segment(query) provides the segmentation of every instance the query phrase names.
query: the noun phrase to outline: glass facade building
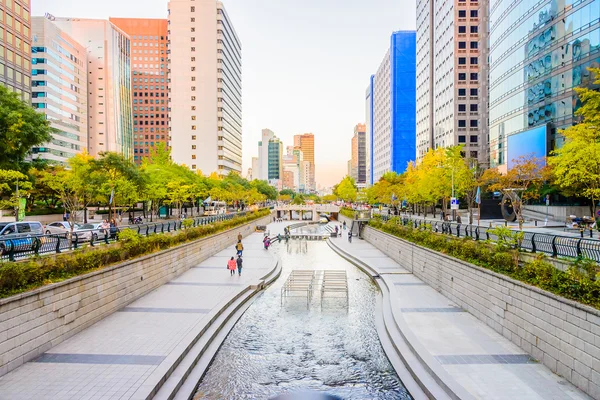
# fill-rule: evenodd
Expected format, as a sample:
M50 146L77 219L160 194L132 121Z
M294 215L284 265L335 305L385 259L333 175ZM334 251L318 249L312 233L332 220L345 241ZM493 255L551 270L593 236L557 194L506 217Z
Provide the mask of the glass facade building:
M390 48L371 81L370 87L367 91L366 118L371 128L371 152L372 156L370 160L371 181L376 182L388 171L402 173L406 170L408 163L415 160L416 152L416 31L399 31L393 33L390 40Z
M32 17L33 42L32 51L33 74L32 87L32 106L40 112L44 113L51 126L56 129L50 142L43 145L32 148L32 153L42 159L51 160L62 164L79 152L86 151L88 142L87 137L87 64L86 49L80 44L61 30L46 17Z
M578 107L578 99L572 88L590 85L593 79L587 68L600 66L600 0L545 0L541 1L525 0L514 2L506 0L490 0L489 38L490 52L490 85L489 108L490 159L492 166L506 166L509 161L507 149L509 136L540 126L546 126L546 148L550 151L561 143L558 130L574 124L573 114ZM520 153L526 153L526 149L521 149Z

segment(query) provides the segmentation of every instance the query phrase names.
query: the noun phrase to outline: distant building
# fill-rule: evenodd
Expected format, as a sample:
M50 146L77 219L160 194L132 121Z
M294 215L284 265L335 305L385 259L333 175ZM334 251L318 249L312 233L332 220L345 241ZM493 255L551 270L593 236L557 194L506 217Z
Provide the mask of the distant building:
M88 75L87 51L82 45L64 32L47 17L32 17L32 33L34 38L33 59L35 70L35 79L31 82L32 100L32 106L46 115L46 118L57 131L52 134L52 138L50 142L32 148L31 153L42 159L49 160L62 164L66 164L67 160L77 154L88 149L88 93L87 89Z
M133 159L133 129L131 69L131 43L128 35L123 31L107 20L70 18L55 18L54 23L65 33L79 42L87 51L87 57L88 127L88 152L94 156L104 152L117 152Z
M351 165L349 174L355 181L358 186L365 187L367 182L367 151L366 128L365 124L357 124L354 129L354 134L351 141Z
M186 165L193 170L201 170L206 173L216 172L220 175L226 175L231 171L242 173L242 56L241 43L236 33L231 20L221 2L216 0L170 0L168 4L169 10L169 35L170 123L172 157L175 162Z
M316 190L316 183L315 178L316 174L315 159L315 148L314 135L311 133L305 133L307 134L295 135L294 138L294 147L300 148L303 153L303 160L309 162L310 166L309 175L307 180L308 184L305 190L308 191L312 191Z
M9 0L0 2L0 76L0 84L17 93L22 100L29 103L31 91L31 70L32 48L35 44L32 45L31 24L31 4L30 0Z
M283 144L270 129L262 129L262 139L258 144L258 157L253 160L253 178L263 180L269 181L272 185L276 187L280 185L279 181L283 179Z
M372 183L378 181L385 172L392 171L402 173L406 170L408 163L415 160L416 152L416 33L412 31L399 31L393 33L390 40L390 47L377 72L371 80L367 98L371 100L367 102L367 120L371 125L372 148L371 169Z
M168 127L169 114L168 109L168 81L167 77L168 65L167 61L168 21L164 19L110 18L110 22L128 34L131 40L131 75L132 87L133 135L134 161L139 164L143 159L148 157L151 150L161 143L167 145L169 136Z

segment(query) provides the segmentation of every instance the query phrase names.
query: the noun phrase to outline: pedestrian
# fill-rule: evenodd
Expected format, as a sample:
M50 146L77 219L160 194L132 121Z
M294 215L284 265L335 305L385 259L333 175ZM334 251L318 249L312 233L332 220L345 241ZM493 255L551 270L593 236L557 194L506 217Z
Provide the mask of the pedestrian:
M103 222L100 227L101 228L101 232L106 236L104 237L108 236L110 225L107 219L104 219Z
M351 244L352 240L352 233L350 230L348 233L348 240Z
M244 249L243 245L241 241L238 241L238 242L235 247L237 251L237 255L240 257L241 257Z
M458 215L456 219L456 222L459 224L461 224L462 221L460 215Z
M344 221L343 224L343 228L345 231L346 227L346 221Z
M242 268L243 261L241 256L238 256L237 260L236 261L238 271L238 275L241 276Z
M239 243L243 238L241 233L242 232L238 233L237 239Z
M228 260L227 265L227 267L230 272L230 276L234 276L237 265L236 261L233 256L232 256L230 260Z

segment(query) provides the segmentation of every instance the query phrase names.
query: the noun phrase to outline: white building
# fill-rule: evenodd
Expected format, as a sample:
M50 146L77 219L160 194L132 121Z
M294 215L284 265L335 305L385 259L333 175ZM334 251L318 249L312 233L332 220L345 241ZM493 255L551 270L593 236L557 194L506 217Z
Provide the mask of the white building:
M45 114L46 118L57 131L53 133L51 141L41 146L32 148L32 153L42 159L51 160L65 165L67 160L76 154L87 150L88 146L87 85L87 63L86 49L74 39L60 30L58 26L45 17L32 17L33 57L35 76L32 82L32 106Z
M106 20L69 18L55 18L54 22L61 30L81 44L87 51L87 78L88 152L92 155L96 155L102 152L117 152L133 159L133 127L130 58L130 41L128 35Z
M390 53L388 50L373 79L373 107L372 112L373 128L373 139L372 146L373 156L371 168L372 168L373 183L376 183L384 173L390 171L391 149L391 75L390 70L391 66Z
M275 133L268 129L263 129L262 132L261 141L258 142L258 151L257 164L258 168L256 170L253 166L253 178L261 180L269 180L269 142L275 138Z
M231 171L242 172L242 63L241 44L222 3L215 0L169 0L169 17L170 117L170 129L172 157L175 162L186 165L193 170L201 170L207 174L215 171L224 176Z

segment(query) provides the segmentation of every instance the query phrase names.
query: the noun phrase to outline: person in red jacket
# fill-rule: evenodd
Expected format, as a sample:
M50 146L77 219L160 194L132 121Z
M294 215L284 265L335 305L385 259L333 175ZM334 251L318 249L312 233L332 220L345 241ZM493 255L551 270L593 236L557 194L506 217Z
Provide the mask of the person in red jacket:
M227 263L227 267L230 271L230 276L234 276L237 266L237 264L233 256Z

